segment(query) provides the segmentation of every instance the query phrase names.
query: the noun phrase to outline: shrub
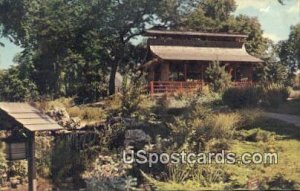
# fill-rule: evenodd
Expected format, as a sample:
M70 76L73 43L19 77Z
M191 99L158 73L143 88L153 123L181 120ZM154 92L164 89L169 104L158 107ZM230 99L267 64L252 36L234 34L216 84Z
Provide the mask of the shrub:
M235 113L230 113L226 114L219 114L213 115L206 120L206 124L204 128L201 129L205 135L207 139L215 138L219 139L224 138L232 138L233 135L238 123L239 123L241 118L240 115L239 115Z
M263 89L263 95L262 102L264 106L278 107L281 104L286 101L290 94L291 90L291 89L282 85L278 84L272 84L265 86Z
M255 128L256 129L253 129L246 131L243 132L243 131L240 132L246 141L260 142L269 142L275 140L275 133Z
M25 79L20 77L20 72L17 67L12 67L1 75L0 78L0 90L1 88L0 96L0 100L7 101L32 101L37 100L39 96L38 89L36 85L32 80L25 78Z
M253 107L258 105L261 97L261 88L260 88L256 86L252 86L254 87L250 87L238 88L234 87L227 89L224 93L222 97L223 102L230 107L233 108Z
M208 83L211 90L217 92L221 92L223 91L230 86L231 82L231 75L225 70L225 66L222 67L218 61L214 61L216 62L211 63L205 72Z
M87 186L87 190L92 191L121 190L135 190L135 186L137 185L136 178L128 177L127 176L127 171L132 168L131 167L131 166L120 161L117 161L110 156L106 156L100 155L93 164L91 169L83 174L83 176L86 182Z
M142 101L142 96L141 96L144 89L142 85L142 79L138 76L129 76L129 74L125 74L124 77L121 90L122 95L121 100L121 115L124 117L129 117L136 114L139 110L140 108L140 104Z
M67 109L68 112L71 117L78 117L82 120L91 121L100 121L104 119L105 119L106 115L105 116L105 111L103 109L96 107L80 107L76 106Z
M16 161L12 161L8 163L9 169L9 175L10 177L15 176L19 176L23 178L26 178L28 173L28 169L27 162L26 160L20 160Z
M6 174L7 168L7 164L5 159L4 148L4 143L2 142L0 142L0 177L1 177Z
M52 146L52 140L54 140L50 137L38 136L36 138L36 167L38 175L44 178L49 178L51 175L51 170Z
M239 88L235 87L227 89L224 93L222 97L223 102L230 107L234 108L255 107L260 105L270 107L268 106L276 107L280 105L282 103L286 101L289 96L290 92L290 88L284 86L279 84L269 84L271 85L261 86L255 86Z

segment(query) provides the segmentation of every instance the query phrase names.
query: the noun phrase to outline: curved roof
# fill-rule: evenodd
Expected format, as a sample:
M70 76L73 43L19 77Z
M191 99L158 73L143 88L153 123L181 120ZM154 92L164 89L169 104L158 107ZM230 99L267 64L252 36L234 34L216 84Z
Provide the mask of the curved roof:
M221 61L244 62L264 62L260 59L250 55L246 52L245 48L230 48L208 47L200 47L180 46L176 46L150 45L150 49L153 54L160 58L164 60L179 60L202 61Z
M196 37L202 37L206 36L207 37L222 37L239 38L246 38L249 36L244 34L225 33L211 33L203 32L185 31L180 31L162 30L148 30L145 32L145 36L166 36L168 37L173 36Z

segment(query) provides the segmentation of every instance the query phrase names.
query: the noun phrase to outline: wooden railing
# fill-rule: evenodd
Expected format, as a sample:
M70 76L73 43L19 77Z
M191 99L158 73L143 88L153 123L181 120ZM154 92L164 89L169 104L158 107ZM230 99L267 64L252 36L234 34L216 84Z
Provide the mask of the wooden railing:
M202 81L187 82L181 81L151 81L148 87L147 88L151 96L161 94L171 94L177 92L190 92L198 90L201 90L204 84ZM240 81L236 82L233 82L232 85L234 87L245 87L254 85L254 83L250 81Z
M254 85L255 84L251 81L235 81L237 82L233 82L232 86L237 87L246 87Z
M151 95L158 94L163 94L167 93L167 94L171 93L180 92L190 92L201 89L202 87L202 82L200 81L194 82L168 81L151 81L150 84L150 93Z

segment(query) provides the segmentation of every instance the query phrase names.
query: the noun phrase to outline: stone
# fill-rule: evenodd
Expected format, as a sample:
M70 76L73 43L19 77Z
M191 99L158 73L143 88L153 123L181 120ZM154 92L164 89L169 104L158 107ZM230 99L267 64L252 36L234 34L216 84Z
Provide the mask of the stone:
M151 137L144 132L143 130L137 129L133 129L131 130L127 130L125 133L125 139L124 143L126 147L127 146L131 144L132 143L146 142L150 142L151 141Z

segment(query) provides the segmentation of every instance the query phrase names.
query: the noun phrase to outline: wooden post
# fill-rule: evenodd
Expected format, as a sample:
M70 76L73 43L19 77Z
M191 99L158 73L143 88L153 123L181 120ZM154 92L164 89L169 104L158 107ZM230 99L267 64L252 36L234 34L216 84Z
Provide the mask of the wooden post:
M201 63L201 85L204 86L204 72L203 69L204 71L203 63Z
M150 81L150 95L153 96L154 94L154 81Z
M28 190L31 191L37 191L37 184L36 175L35 158L35 132L30 132L29 135L29 146L28 150L29 154L28 159Z
M184 63L184 78L186 82L187 80L187 63Z
M250 76L249 75L250 78L250 83L252 86L253 80L253 76L254 70L253 63L249 63L251 64L250 68L251 67L250 71L251 69Z
M238 81L237 80L237 68L238 64L236 62L234 70L234 82Z

